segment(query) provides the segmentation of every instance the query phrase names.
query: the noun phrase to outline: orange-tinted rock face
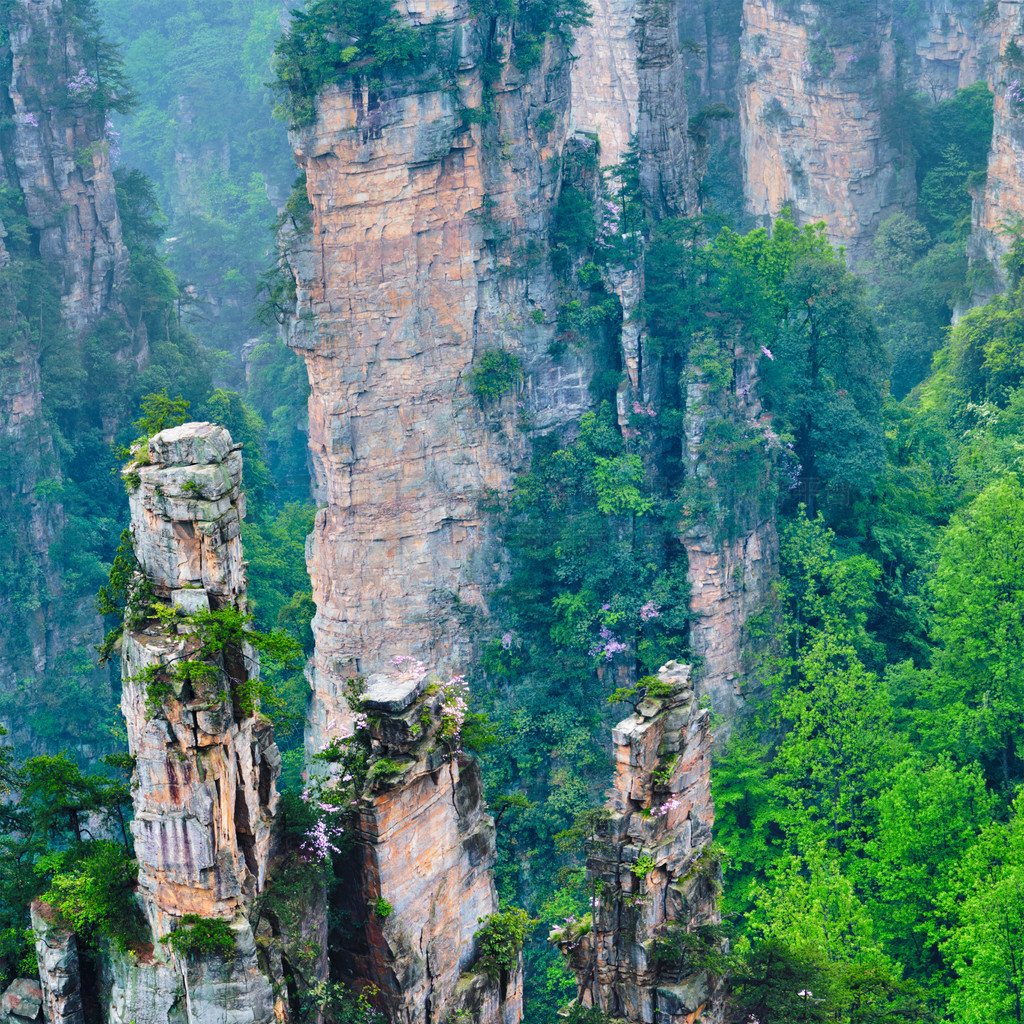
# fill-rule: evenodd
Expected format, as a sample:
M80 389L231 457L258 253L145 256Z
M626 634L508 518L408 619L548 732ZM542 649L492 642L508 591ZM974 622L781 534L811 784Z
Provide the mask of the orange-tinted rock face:
M592 914L578 922L569 922L553 931L551 939L561 946L577 978L579 999L585 1006L597 1006L614 1019L647 1024L686 1024L698 1018L713 1024L722 1020L723 1004L716 982L703 972L684 976L678 967L655 957L655 942L671 943L673 935L720 923L717 897L720 867L705 850L710 842L714 817L710 781L711 737L709 711L698 709L687 667L671 662L658 671L666 696L648 699L612 732L616 773L606 806L608 818L598 823L587 857L587 879L592 889Z
M311 382L310 435L318 496L324 503L307 550L317 611L313 710L308 745L318 749L346 720L341 688L350 671L377 671L398 653L419 656L442 669L464 660L469 647L457 606L483 607L500 556L487 548L488 530L480 502L491 492L506 493L525 450L518 418L526 411L538 427L573 420L589 403L582 360L547 356L558 298L545 254L566 114L569 71L560 46L549 43L540 66L525 75L506 62L494 99L495 120L487 125L463 125L457 108L480 105L479 49L468 8L457 5L414 17L421 21L438 13L467 40L458 78L460 100L434 85L394 87L379 95L331 87L318 98L318 122L292 137L313 206L313 231L296 260L300 309L290 342L305 357ZM474 363L483 353L501 347L520 358L526 382L498 400L482 403L469 388ZM554 127L535 127L544 112L554 114Z
M1004 66L995 55L989 63L989 81L994 93L994 126L984 191L974 204L972 231L969 247L972 262L987 261L993 269L995 290L1005 285L1005 275L1000 262L1012 240L1006 229L1024 215L1024 104L1011 98L1024 80L1024 68ZM1002 54L1011 41L1021 42L1021 13L1024 6L1015 0L1002 0L998 5L998 17L992 27L993 34L998 33L997 54Z
M337 965L343 974L378 987L382 1005L393 1024L419 1024L456 1019L479 1024L518 1024L522 1010L521 964L508 978L493 979L472 970L478 951L476 937L482 921L499 908L491 871L496 859L493 822L484 805L479 766L443 739L445 702L421 670L399 674L371 676L361 709L368 719L371 738L368 784L359 797L349 902L342 910L364 924L365 944L344 950ZM377 910L378 899L391 908L383 914Z
M834 48L835 69L828 75L817 73L812 63L808 26L817 12L812 5L802 5L794 18L772 0L746 0L744 11L739 91L745 198L749 212L760 218L772 218L789 205L800 224L825 219L832 244L845 245L854 261L866 255L877 224L893 213L913 207L915 188L913 164L898 153L883 124L881 81L892 81L895 57L891 26L885 17L864 24L871 37L870 51L878 57L878 67L866 73L858 70L864 46Z

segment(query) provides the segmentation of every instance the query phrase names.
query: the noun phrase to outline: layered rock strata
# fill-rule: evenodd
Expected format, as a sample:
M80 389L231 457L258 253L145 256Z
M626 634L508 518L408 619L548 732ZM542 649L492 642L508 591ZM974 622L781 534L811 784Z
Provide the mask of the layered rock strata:
M723 338L719 343L732 357L733 376L727 388L714 387L697 367L690 363L685 376L686 396L684 466L689 489L704 493L711 511L682 524L682 538L687 552L691 599L690 651L700 666L695 674L698 692L709 697L715 713L723 717L715 743L725 743L751 699L763 696L763 681L759 673L757 643L748 635L747 624L754 615L773 617L774 587L778 572L778 542L774 514L770 423L757 398L757 358L740 340ZM710 425L723 419L740 425L749 436L759 437L767 453L762 476L751 492L738 495L729 490L728 480L735 467L718 463L713 450L705 451L704 441Z
M28 222L39 237L39 254L50 266L59 268L61 294L68 325L77 332L108 312L128 269L128 254L122 239L103 111L94 101L99 84L76 31L75 5L62 0L19 0L10 10L9 42L12 78L2 105L9 106L14 125L10 151L4 153L7 173L15 172L14 185L22 190Z
M592 914L554 929L551 938L561 946L576 977L580 1003L597 1007L615 1020L653 1024L691 1024L695 1019L712 1024L724 1020L719 980L703 969L691 967L683 951L694 947L678 937L698 935L721 922L717 901L721 870L710 847L714 815L710 782L711 739L710 712L698 707L687 666L671 662L658 671L660 697L650 693L633 714L612 731L616 774L606 805L607 817L597 823L588 850L586 876L592 895Z
M502 557L488 547L489 529L480 503L491 493L506 493L526 448L517 427L524 416L540 428L574 420L589 404L587 357L571 354L559 361L546 354L553 335L558 291L545 255L568 110L568 63L561 43L548 41L537 66L524 73L514 65L510 27L500 19L474 18L463 0L406 12L413 26L434 21L459 53L452 83L400 81L375 94L357 82L324 90L316 99L317 121L291 136L313 208L312 234L295 259L299 310L289 341L305 358L310 378L310 440L318 496L324 503L308 546L308 559L317 609L314 700L308 744L316 750L348 719L341 691L348 674L373 672L399 653L423 657L442 670L464 659L469 649L463 612L482 607ZM519 361L501 398L482 400L472 390L474 367L493 350L503 350ZM480 65L487 59L501 74L485 89ZM487 106L487 124L476 123L459 109Z
M86 1024L82 999L77 939L74 933L59 922L52 907L37 900L31 905L31 921L38 967L44 1019L49 1024Z
M363 944L343 949L337 967L360 984L371 982L379 991L380 1002L391 1024L436 1024L450 1019L475 1024L518 1024L522 1014L522 963L500 979L473 968L479 952L476 937L484 920L499 909L492 871L496 858L494 826L484 804L478 764L459 753L451 703L457 695L427 678L422 670L413 669L402 673L371 676L360 708L368 723L370 751L366 786L359 795L349 905L340 909L365 924Z
M994 93L994 124L985 185L982 194L976 197L972 213L972 232L968 249L972 263L988 263L992 272L992 283L983 291L993 293L1005 288L1007 281L1001 260L1012 244L1011 230L1024 215L1024 63L1004 62L997 56L989 62L989 81ZM1004 55L1011 43L1024 43L1023 5L1015 0L1001 0L997 7L998 55Z
M246 583L240 536L244 504L240 448L223 428L207 423L188 423L154 435L130 497L133 545L140 567L139 593L146 585L163 617L144 613L139 627L129 611L122 643L122 707L135 766L132 789L135 814L131 826L139 868L139 898L156 941L150 960L113 955L109 996L111 1021L163 1022L182 1012L186 1019L269 1023L274 1017L271 985L258 968L255 942L247 914L255 896L264 888L280 760L269 723L255 714L253 690L259 671L258 657L239 631L212 645L202 623L204 613L246 613ZM223 957L177 957L164 942L188 914L225 921L234 940L234 953Z
M738 91L745 198L749 213L762 220L770 220L788 205L800 223L825 220L831 243L845 246L854 263L867 256L876 227L889 215L913 207L916 187L912 157L898 149L883 119L883 90L878 83L895 81L895 43L890 19L873 7L863 19L863 31L857 43L821 51L813 23L819 12L813 5L801 5L793 14L774 0L749 0L745 3Z

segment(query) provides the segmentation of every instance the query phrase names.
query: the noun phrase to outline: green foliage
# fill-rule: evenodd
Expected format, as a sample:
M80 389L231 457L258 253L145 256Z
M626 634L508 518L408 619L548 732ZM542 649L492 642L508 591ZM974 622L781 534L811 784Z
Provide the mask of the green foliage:
M136 681L144 684L148 715L155 716L172 693L180 693L184 688L217 701L230 699L236 716L251 716L259 713L261 690L258 679L254 680L242 668L246 646L256 650L262 660L266 659L287 667L301 656L301 647L290 635L278 630L265 633L252 628L253 616L229 607L210 611L201 610L191 614L159 604L152 604L151 615L167 624L184 629L192 636L192 643L168 661L149 666Z
M134 896L137 866L121 845L103 839L77 845L67 852L54 853L40 859L34 868L39 875L50 873L49 888L42 896L75 931L87 939L100 935L112 940L121 948L136 948L147 941L148 931Z
M377 916L383 919L387 918L392 913L394 908L391 903L382 897L378 896L373 904L373 913Z
M480 919L481 926L476 936L479 947L477 967L491 977L504 982L515 968L527 934L532 924L527 912L520 908L508 908Z
M130 629L138 628L144 620L152 595L151 588L141 575L135 554L130 530L126 528L121 534L120 542L110 569L107 584L101 587L96 598L97 612L106 617L113 617L117 623L106 635L101 645L97 648L99 660L101 664L109 661L126 624Z
M768 462L787 461L791 450L799 465L796 483L804 497L816 501L868 487L881 468L884 456L880 426L885 358L859 283L825 239L823 224L798 229L785 212L769 232L761 228L742 236L726 228L708 243L703 221L665 221L655 230L646 264L645 303L652 342L663 355L692 360L700 378L687 376L667 390L667 403L681 414L668 420L681 434L686 400L679 384L702 383L707 389L705 402L720 418L712 418L705 431L701 458L711 464L710 480L692 482L691 515L715 518L727 526L732 508L763 498ZM762 401L773 412L772 436L754 434L732 410L736 397L731 391L735 336L751 337L766 352L759 365Z
M364 77L377 89L387 80L417 71L423 67L422 37L402 20L392 0L311 0L304 10L293 10L291 24L274 48L274 67L281 114L293 128L311 124L315 117L315 97L326 86Z
M554 214L551 243L551 259L555 273L564 273L576 258L582 255L593 245L597 231L593 200L573 185L565 185L561 190Z
M891 391L901 399L928 375L932 356L939 349L955 308L967 306L979 271L977 260L969 278L964 242L970 227L971 192L983 184L993 127L993 98L986 82L979 82L936 104L927 106L921 98L899 93L888 112L894 143L906 150L912 147L917 152L917 221L900 212L881 224L875 239L876 262L872 275L872 298L879 330L893 362Z
M968 507L954 517L939 546L939 557L932 583L935 605L933 636L938 645L932 682L939 728L952 731L971 752L1007 781L1020 775L1020 749L1024 736L1020 727L1024 710L1024 490L1016 477L1008 476L991 483Z
M1024 829L1019 804L1015 804L1013 817L1008 825L994 824L988 827L965 855L957 873L949 904L955 915L955 925L944 944L944 951L957 975L950 1001L950 1009L957 1019L969 1024L1017 1019L1024 990L1024 976L1019 954L1024 937L1022 926L1024 919Z
M468 384L471 391L482 403L496 400L516 388L522 379L521 362L517 356L502 349L484 351L476 360L469 377Z
M211 350L221 350L235 357L218 374L221 384L243 388L239 348L250 338L251 298L264 265L276 209L295 173L283 126L272 118L271 55L280 33L280 5L271 0L180 0L170 5L157 0L97 0L106 28L124 52L126 69L139 94L135 116L117 121L124 163L148 175L153 206L166 210L169 242L164 270L174 271L185 285L175 299L175 321L201 337ZM179 379L171 385L183 390Z
M221 919L211 919L192 914L185 914L176 929L160 940L183 959L194 961L214 957L227 957L235 951L235 940L228 921Z
M921 110L911 119L913 144L918 151L917 169L921 220L933 236L945 240L962 239L969 228L970 202L967 183L972 172L985 172L993 126L993 96L986 81L981 81L956 92L951 98Z
M632 873L641 881L645 880L650 873L655 869L655 861L648 855L642 855L637 860L631 869Z

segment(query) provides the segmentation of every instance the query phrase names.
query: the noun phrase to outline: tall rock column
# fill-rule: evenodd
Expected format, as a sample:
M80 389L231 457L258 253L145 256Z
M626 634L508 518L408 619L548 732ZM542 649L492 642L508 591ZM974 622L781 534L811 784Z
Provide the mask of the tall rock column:
M125 324L117 289L125 282L129 262L122 236L105 121L88 27L72 0L15 0L0 9L0 186L4 191L0 241L0 307L5 365L0 382L0 545L5 553L0 599L0 690L23 689L3 722L22 751L39 751L43 745L29 722L53 677L67 678L67 655L78 648L87 662L103 630L91 598L72 600L73 585L61 576L60 547L75 549L77 538L63 538L66 522L60 495L67 469L61 448L54 441L52 394L44 394L45 347L68 343L109 314L128 340L114 358L125 361L145 359L145 337ZM68 723L62 743L90 741L102 747L107 738L91 734L88 721ZM110 692L105 670L89 679L96 693ZM89 424L112 440L113 420Z
M719 981L693 955L702 943L709 949L717 940L701 930L721 923L718 901L721 871L710 844L714 816L710 779L711 743L710 712L698 707L687 666L670 662L658 672L658 695L650 692L634 713L612 731L616 773L606 806L607 818L598 822L588 850L586 877L592 892L592 914L553 930L551 937L565 952L577 980L579 1001L586 1006L596 1006L616 1020L649 1024L718 1024L724 1017Z
M455 1019L471 1024L518 1024L522 1014L522 962L495 977L480 969L478 934L485 920L499 908L492 872L496 859L494 824L484 805L478 763L460 753L458 735L465 691L459 678L445 684L428 677L421 663L396 673L371 675L359 704L355 742L366 744L366 773L356 779L354 825L344 857L336 859L350 875L345 904L335 908L343 919L361 925L338 937L335 971L358 987L371 982L391 1024L437 1024Z
M685 373L686 397L684 463L689 498L687 518L682 525L682 539L687 552L691 598L690 651L699 662L696 683L699 693L709 695L714 711L724 717L716 734L717 744L727 740L750 698L763 694L763 683L756 669L757 643L749 636L748 623L754 615L773 616L778 565L778 543L774 511L775 462L781 461L782 447L757 399L757 353L751 353L739 337L722 337L713 342L734 371L727 386L717 386L691 361ZM706 444L710 426L723 420L740 427L747 437L760 441L755 451L764 453L760 475L742 492L729 485L737 466L718 457L714 443Z
M1007 283L1000 259L1009 250L1012 240L1008 230L1024 216L1024 63L1004 63L996 56L990 63L989 78L994 94L994 125L984 190L976 199L972 213L972 232L967 249L972 262L988 262L994 272L993 291L1001 290ZM999 34L998 53L1003 55L1012 41L1020 46L1024 39L1021 22L1024 6L1019 0L999 0L997 26Z
M558 296L546 253L567 122L569 63L562 42L549 38L536 66L525 72L514 66L512 30L503 20L474 15L464 0L405 11L410 26L434 24L457 58L450 82L397 80L374 92L358 79L325 89L315 98L316 121L292 134L297 162L305 170L313 227L294 260L299 307L289 342L306 360L311 386L309 427L318 496L323 503L307 551L317 613L313 708L306 743L317 750L348 720L341 691L349 674L379 671L397 654L414 655L444 670L467 660L471 649L463 612L486 607L486 593L500 571L501 554L489 548L489 520L481 505L489 494L506 493L526 450L521 417L541 428L574 420L589 405L585 355L572 354L558 362L549 354ZM481 359L501 350L516 361L500 398L478 398L471 384ZM500 73L484 85L481 63Z
M221 1020L260 1024L274 1019L271 986L257 966L254 938L247 915L253 898L264 886L280 759L269 723L255 714L253 687L258 679L258 657L229 617L246 611L246 583L240 536L244 504L240 448L223 428L207 423L188 423L153 436L130 497L133 542L141 573L137 590L166 615L129 614L122 642L122 707L135 766L132 789L135 813L132 829L139 868L139 896L155 938L153 962L114 957L110 1019L120 1022L177 1020ZM236 945L232 954L196 959L174 955L163 941L189 915L226 922ZM229 626L220 645L210 645L206 614L211 612Z

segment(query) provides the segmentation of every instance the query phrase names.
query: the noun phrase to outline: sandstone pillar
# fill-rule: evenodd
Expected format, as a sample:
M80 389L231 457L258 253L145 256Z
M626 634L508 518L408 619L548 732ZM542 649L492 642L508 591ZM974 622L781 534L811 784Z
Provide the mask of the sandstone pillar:
M82 1001L77 941L74 933L56 922L52 907L37 900L31 904L31 924L35 939L35 945L39 974L43 1014L46 1024L84 1024L85 1019Z
M502 978L493 978L477 968L478 934L485 919L499 908L492 872L496 857L493 822L484 805L478 763L462 754L452 733L451 702L462 691L447 689L416 666L403 672L370 676L357 719L368 730L369 754L366 778L358 793L353 852L346 857L352 876L343 913L365 925L358 943L343 950L338 967L355 982L375 984L390 1024L433 1024L454 1019L471 1024L518 1024L522 1011L522 960Z
M717 1024L724 1018L719 980L701 964L701 948L711 949L717 940L705 930L720 923L718 900L721 868L710 845L714 814L710 784L711 735L709 711L698 708L688 667L671 661L659 671L658 697L651 692L634 713L612 731L617 774L606 804L607 818L598 822L587 853L587 880L592 892L592 914L555 929L550 937L562 947L578 980L578 998L585 1006L597 1006L616 1020L649 1024L688 1024L697 1018L705 1024Z
M247 914L253 897L264 887L280 760L269 723L257 715L252 690L260 672L256 652L234 633L218 651L208 645L200 619L205 612L246 613L246 580L239 533L244 504L240 448L223 428L207 423L189 423L159 433L148 442L148 463L137 468L138 481L131 493L132 535L142 577L138 600L152 609L126 621L122 650L123 708L130 751L136 760L132 786L135 814L132 829L139 868L139 897L154 935L153 960L114 963L110 1014L115 1021L142 1019L159 1024L183 1006L188 1020L220 1020L259 1024L273 1019L271 987L257 966L255 945ZM162 941L189 915L226 922L236 947L230 955L180 958ZM178 669L185 660L205 666L182 674Z

